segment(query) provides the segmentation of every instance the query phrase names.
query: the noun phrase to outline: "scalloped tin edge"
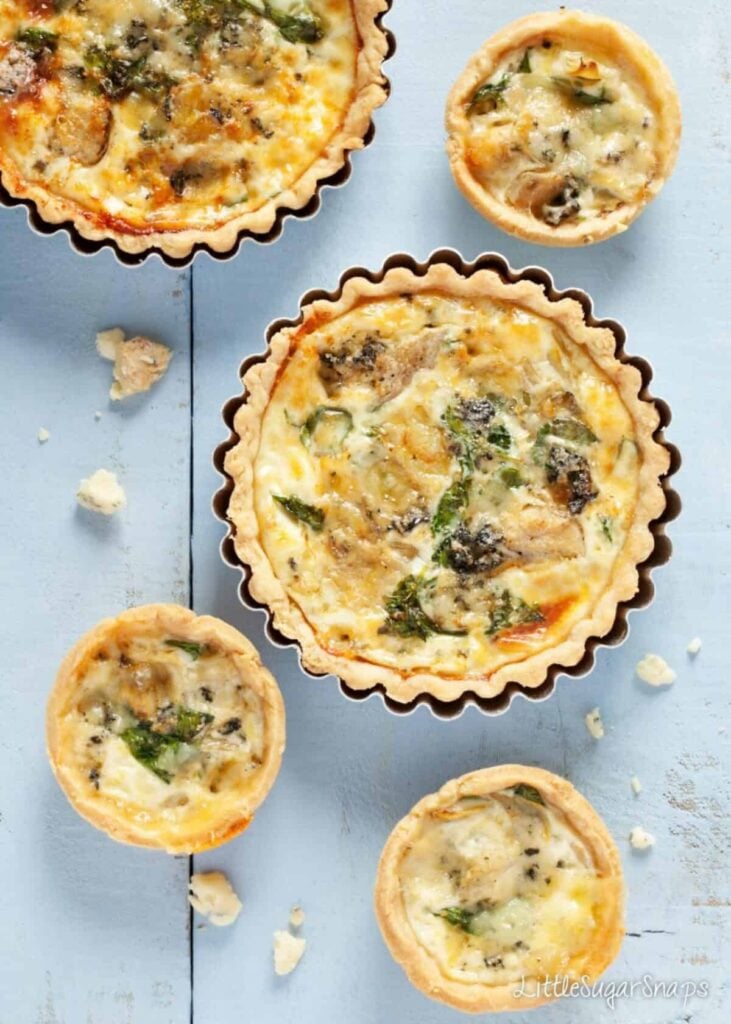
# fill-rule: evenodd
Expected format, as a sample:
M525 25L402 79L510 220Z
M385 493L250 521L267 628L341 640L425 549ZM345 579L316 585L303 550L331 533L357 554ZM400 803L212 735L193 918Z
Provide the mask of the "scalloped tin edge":
M664 527L681 513L681 500L669 482L680 466L681 458L677 447L665 440L664 433L672 418L668 403L651 395L649 388L654 372L645 359L625 353L626 331L617 320L594 318L592 298L578 287L558 291L550 273L540 266L529 266L515 271L499 253L485 253L469 263L454 249L437 249L422 263L407 254L399 253L389 256L377 272L354 266L343 273L335 290L314 289L304 294L299 303L299 315L294 319L277 319L266 330L266 351L244 359L239 369L241 379L250 366L265 361L269 354L271 339L280 329L302 323L304 307L319 299L338 300L346 282L357 275L378 284L393 267L402 267L421 277L435 263L445 263L467 278L482 269L493 269L509 284L526 279L539 284L552 302L571 297L582 306L586 324L610 329L616 338L615 355L621 362L634 366L642 376L641 399L655 405L659 415L659 425L653 438L668 451L670 458L669 471L661 478L666 504L662 515L650 524L654 545L652 552L639 567L638 588L633 598L619 604L613 625L603 636L589 637L582 659L574 666L550 665L544 683L537 687L526 687L518 683L509 683L498 696L487 699L467 690L453 701L443 702L424 692L406 704L392 700L381 685L365 690L354 690L339 678L340 690L346 698L357 701L380 697L389 711L399 715L413 714L420 706L426 706L435 717L446 720L458 717L471 705L488 715L503 714L517 697L533 701L544 701L554 692L558 677L584 677L593 669L597 647L619 646L629 635L629 614L652 603L655 590L651 572L669 561L672 546ZM270 643L277 648L296 647L302 672L313 679L322 677L303 665L300 644L280 632L274 624L270 610L252 597L249 589L250 569L236 554L233 541L233 527L226 515L233 482L224 469L225 454L240 440L232 427L236 411L248 398L245 391L226 402L220 412L230 435L213 452L213 466L224 482L212 499L213 513L228 529L219 547L223 561L240 572L239 598L245 607L262 613L266 620L265 632Z
M331 175L319 181L314 193L305 205L298 209L283 207L277 210L275 222L267 233L259 234L245 229L239 232L233 247L225 252L217 252L205 243L197 243L186 257L178 258L170 257L157 247L152 247L138 254L127 253L112 239L90 240L83 237L71 220L56 224L43 220L33 200L12 195L4 186L0 175L0 208L26 207L27 226L37 235L49 236L65 232L71 249L81 256L90 257L104 250L111 250L116 261L127 267L139 267L154 256L170 268L181 269L190 266L200 253L204 253L214 260L226 262L234 258L244 242L251 240L261 245L268 245L278 240L282 233L287 220L310 220L316 216L322 204L321 194L324 189L342 188L352 175L351 159L354 153L366 148L372 143L376 133L375 123L372 118L362 141L362 146L345 151L342 166ZM381 67L397 52L395 35L383 25L383 20L391 11L393 0L387 0L387 7L373 19L388 43ZM391 89L390 80L384 75L383 86L387 102Z

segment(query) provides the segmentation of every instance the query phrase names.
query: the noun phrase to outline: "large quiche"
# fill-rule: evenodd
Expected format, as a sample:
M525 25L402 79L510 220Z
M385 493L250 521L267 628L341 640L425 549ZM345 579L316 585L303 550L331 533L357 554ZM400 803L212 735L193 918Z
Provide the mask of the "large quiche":
M546 771L521 765L504 765L463 775L421 800L390 834L379 864L375 893L377 918L388 947L411 981L427 996L472 1013L529 1010L570 991L586 992L617 955L623 937L624 889L620 858L612 837L594 809L567 781Z
M34 201L43 219L53 223L71 221L86 240L113 239L124 252L136 254L155 247L174 258L185 258L199 242L221 253L233 247L240 232L263 235L273 227L279 211L304 207L321 182L343 166L348 152L362 145L373 111L387 96L381 68L389 43L377 20L388 0L134 0L122 4L109 0L0 0L0 170L3 185L12 195Z
M231 626L211 616L199 616L173 603L137 607L101 622L77 642L62 663L47 707L47 742L52 768L67 797L82 816L117 840L178 853L194 853L217 845L244 831L277 776L285 740L285 711L279 688L247 639Z
M512 23L491 37L470 61L450 93L446 111L447 146L452 172L461 191L480 212L506 231L537 243L569 246L597 242L626 229L662 187L674 167L680 139L681 117L677 93L667 68L646 43L629 28L609 19L563 9L555 12L530 15Z
M422 274L397 266L376 283L359 275L348 279L339 298L315 300L304 309L301 321L275 332L265 361L250 367L243 380L249 396L235 416L237 442L226 455L225 467L234 484L228 507L238 557L252 569L248 586L254 600L270 607L278 630L299 642L305 667L316 673L334 673L355 690L381 685L396 702L408 702L423 693L451 702L467 691L490 699L512 681L534 688L545 680L550 665L574 665L581 660L588 638L609 632L621 603L636 594L639 564L652 552L654 541L649 525L666 507L660 478L668 468L669 452L652 438L660 422L655 404L640 397L641 374L615 357L616 336L607 328L587 325L581 305L569 298L551 302L539 285L527 280L508 284L492 269L465 275L438 261Z

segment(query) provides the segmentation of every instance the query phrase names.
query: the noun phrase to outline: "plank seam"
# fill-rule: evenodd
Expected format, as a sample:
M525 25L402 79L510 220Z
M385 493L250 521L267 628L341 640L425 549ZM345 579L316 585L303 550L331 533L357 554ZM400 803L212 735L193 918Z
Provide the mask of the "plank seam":
M193 525L194 521L194 453L194 403L195 399L194 376L194 343L195 331L194 320L195 314L194 291L194 267L192 264L188 272L189 360L189 407L190 417L189 440L189 532L188 567L188 605L193 611L194 601ZM189 1024L194 1024L194 982L195 978L194 967L194 912L192 906L188 906L188 942L190 987ZM190 887L190 880L195 870L193 854L188 859L188 882Z

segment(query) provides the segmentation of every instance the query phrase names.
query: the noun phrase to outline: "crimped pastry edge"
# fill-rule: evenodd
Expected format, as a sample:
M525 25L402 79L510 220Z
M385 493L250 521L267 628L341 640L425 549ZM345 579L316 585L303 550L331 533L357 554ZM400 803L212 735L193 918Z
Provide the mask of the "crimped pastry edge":
M483 216L509 234L545 246L570 247L596 243L623 231L642 213L648 203L657 196L674 169L678 153L682 129L682 117L677 91L669 71L661 59L641 37L628 27L612 19L588 14L578 10L561 10L528 15L509 24L489 38L471 58L449 93L445 112L446 148L453 177L461 193ZM626 205L604 217L552 227L498 200L474 178L465 159L464 138L468 125L464 103L479 83L489 76L510 51L529 44L532 39L549 33L570 35L592 41L604 50L614 49L623 61L631 60L662 127L658 148L658 172L648 187L646 196L638 203Z

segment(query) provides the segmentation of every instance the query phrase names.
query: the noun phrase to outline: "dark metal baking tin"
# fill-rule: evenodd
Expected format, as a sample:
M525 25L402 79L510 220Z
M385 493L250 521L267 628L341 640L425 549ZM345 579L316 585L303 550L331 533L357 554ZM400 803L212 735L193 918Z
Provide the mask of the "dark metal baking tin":
M249 239L263 245L273 243L281 236L286 219L306 220L313 218L321 208L321 190L339 188L346 184L352 173L351 157L357 150L348 150L344 156L344 163L336 172L320 181L311 199L302 207L298 209L283 207L277 210L275 222L267 233L257 233L247 230L240 231L232 248L223 253L217 252L204 243L196 244L187 256L180 258L172 258L157 247L151 247L138 254L124 252L112 238L95 241L84 238L71 220L56 224L43 220L33 200L12 196L4 186L0 175L0 207L11 208L21 206L26 207L28 224L36 234L48 236L61 232L66 233L71 248L81 256L91 256L105 249L111 250L119 263L131 267L138 267L155 254L166 265L175 268L188 267L199 253L205 252L213 259L225 262L234 257L243 243ZM381 23L390 11L393 0L388 0L388 7L376 17L375 22L387 40L387 50L382 63L390 59L396 51L396 41L394 35ZM372 119L363 140L363 148L368 147L375 137L375 126ZM389 79L384 76L384 89L388 98L391 87Z
M426 705L436 717L447 719L457 717L471 704L490 716L505 712L517 695L537 702L551 696L559 676L583 677L593 669L596 649L600 646L615 646L623 642L629 632L628 613L650 605L654 595L652 571L669 560L673 546L665 533L665 526L680 514L681 500L669 483L681 464L679 449L665 440L664 432L671 420L670 408L666 402L651 395L652 370L647 360L625 353L626 332L618 321L594 318L592 300L586 292L576 288L558 291L548 271L535 265L514 271L502 255L494 253L483 254L469 264L453 249L439 249L424 262L418 262L406 253L389 256L380 270L373 272L361 267L350 268L342 275L335 291L311 290L300 299L300 315L294 320L281 319L271 323L266 332L267 351L244 360L240 368L241 378L253 364L264 362L269 354L271 338L282 329L298 325L303 321L302 309L317 300L338 300L346 281L360 276L373 283L381 282L387 272L397 266L423 277L433 264L447 264L466 278L483 269L493 270L506 282L529 280L541 286L551 302L571 297L581 305L587 325L610 329L616 339L615 354L620 362L634 366L642 376L641 399L654 405L659 415L659 425L653 438L669 452L670 467L661 481L666 500L665 511L650 525L655 544L651 554L639 567L638 588L633 598L620 604L612 627L605 635L589 637L583 658L574 666L550 665L545 681L539 687L527 687L511 681L498 696L487 699L467 690L453 701L444 702L424 692L406 704L393 700L380 684L367 690L354 690L340 678L340 689L346 697L359 702L380 694L388 710L398 714L410 714L420 705ZM299 642L283 635L274 624L269 608L255 600L249 591L250 567L239 559L234 546L234 530L227 513L234 482L224 469L225 456L240 440L233 427L236 411L248 400L246 392L228 400L221 411L230 436L214 451L213 464L225 482L213 497L213 512L229 529L219 548L224 562L240 571L239 597L245 607L265 613L267 638L278 648L297 647L301 669L313 679L319 676L302 665Z

